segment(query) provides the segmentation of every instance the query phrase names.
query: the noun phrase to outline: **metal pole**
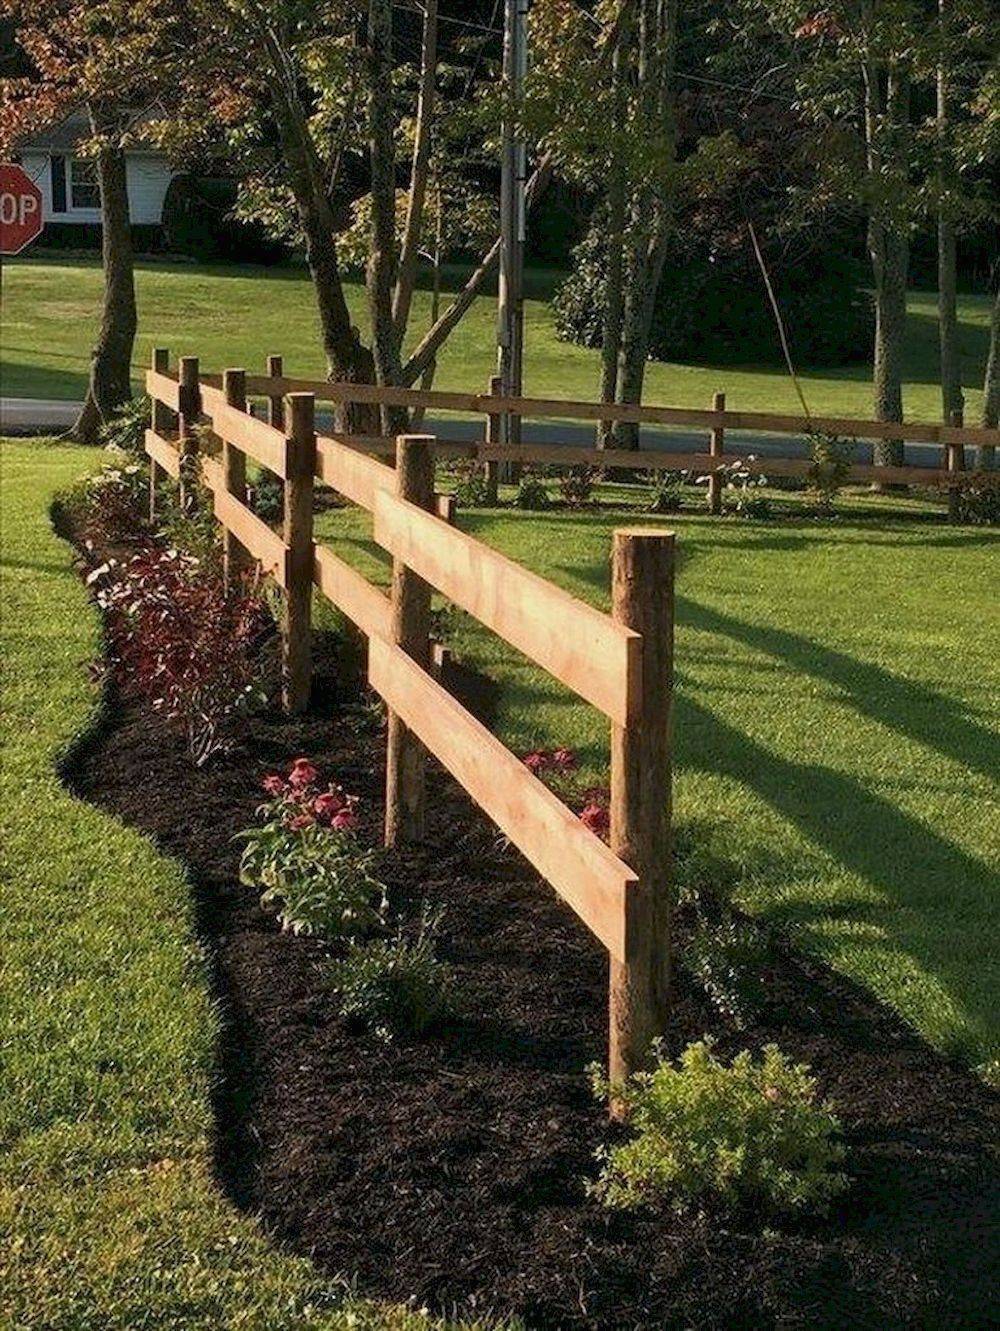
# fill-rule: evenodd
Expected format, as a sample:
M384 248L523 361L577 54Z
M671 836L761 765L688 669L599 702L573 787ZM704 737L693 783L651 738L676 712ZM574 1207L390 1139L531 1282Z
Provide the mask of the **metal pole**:
M515 118L522 101L527 64L527 20L529 0L505 0L503 71L507 99L503 127L501 175L501 240L498 313L498 370L504 396L520 396L522 392L523 346L523 279L526 203L527 152L525 142L517 133ZM501 425L501 443L520 444L520 416L504 412Z

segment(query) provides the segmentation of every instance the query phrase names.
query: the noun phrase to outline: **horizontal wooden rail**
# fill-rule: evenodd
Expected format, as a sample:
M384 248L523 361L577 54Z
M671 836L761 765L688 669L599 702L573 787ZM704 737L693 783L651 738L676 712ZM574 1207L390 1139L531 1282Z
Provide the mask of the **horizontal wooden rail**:
M282 432L228 404L220 390L201 384L202 410L210 420L216 434L248 455L283 479L288 477L288 441Z
M180 388L177 378L155 370L147 370L145 380L146 391L151 398L162 403L175 413L180 411Z
M391 607L387 596L327 547L317 542L314 547L314 561L313 582L323 595L370 638L389 639Z
M375 496L374 540L447 597L619 724L628 724L628 700L636 694L636 673L639 668L639 635L614 623L608 616L433 515L383 490Z
M316 443L316 479L339 492L352 502L372 512L376 494L383 490L391 490L395 484L395 470L358 451L336 437L318 436Z
M859 439L899 440L943 446L949 444L1000 445L1000 429L960 427L918 421L898 423L846 417L810 417L758 412L719 411L648 405L605 404L566 399L509 397L439 390L422 390L285 377L278 379L250 376L247 381L247 392L261 396L298 391L312 392L319 400L390 405L486 415L505 413L521 416L628 422L805 435L816 431Z
M161 436L151 429L146 429L145 434L145 451L149 457L173 478L178 480L180 473L180 456L177 446Z
M423 743L455 777L474 800L575 911L616 960L625 960L625 895L637 881L636 875L500 742L449 693L399 648L372 638L369 649L369 674L371 685Z

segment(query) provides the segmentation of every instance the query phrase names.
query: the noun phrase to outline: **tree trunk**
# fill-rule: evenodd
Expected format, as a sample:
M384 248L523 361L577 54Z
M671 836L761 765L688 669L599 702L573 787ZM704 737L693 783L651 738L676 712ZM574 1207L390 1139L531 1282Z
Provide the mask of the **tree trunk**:
M393 316L398 346L402 346L407 327L416 278L426 193L429 175L431 142L435 103L435 87L437 68L437 0L425 0L421 50L421 79L417 110L409 194L393 308Z
M982 427L996 429L1000 420L1000 285L998 285L993 301L989 350L984 380L984 392L982 414ZM995 450L993 445L985 445L980 449L978 461L980 467L991 470L995 464Z
M939 22L941 52L937 69L937 109L936 123L938 162L937 182L938 198L938 284L940 363L943 421L950 421L954 414L963 412L964 406L957 342L957 252L955 227L952 214L953 206L950 196L955 184L952 172L949 168L950 156L949 134L950 98L948 71L948 0L938 0Z
M619 358L621 353L624 307L625 226L627 202L627 186L625 162L628 102L626 58L621 48L627 39L624 27L619 33L612 65L614 124L607 196L608 225L607 234L608 259L604 293L604 314L602 332L601 403L613 403L617 400ZM611 447L614 438L613 422L601 421L597 425L596 442L598 448Z
M104 295L102 320L97 342L93 347L87 396L72 430L73 437L84 443L95 444L102 424L131 396L130 366L137 324L133 258L126 176L125 156L112 127L101 124L99 115L92 110L90 116L93 134L106 134L97 159L102 219L102 259L104 275Z

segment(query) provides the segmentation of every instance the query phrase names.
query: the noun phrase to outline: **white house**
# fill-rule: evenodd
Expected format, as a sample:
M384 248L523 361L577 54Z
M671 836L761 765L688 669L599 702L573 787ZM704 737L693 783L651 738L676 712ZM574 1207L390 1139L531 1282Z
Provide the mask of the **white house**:
M43 201L43 218L46 223L73 224L101 224L100 203L94 161L76 154L77 145L88 135L87 121L83 115L72 115L43 131L27 136L19 142L17 155L24 170L41 190ZM139 225L157 225L161 223L165 196L173 174L165 156L156 149L139 147L126 150L126 175L131 223Z

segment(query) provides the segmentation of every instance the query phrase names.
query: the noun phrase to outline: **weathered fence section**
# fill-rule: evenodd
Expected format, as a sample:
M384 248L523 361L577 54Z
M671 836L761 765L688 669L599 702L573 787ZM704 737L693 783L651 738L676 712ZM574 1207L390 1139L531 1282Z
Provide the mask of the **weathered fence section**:
M262 381L232 369L223 376L201 376L191 358L181 362L182 381L169 374L165 352L157 351L146 385L155 406L145 448L151 460L151 503L155 510L157 468L180 480L196 461L226 535L227 569L253 559L283 588L283 706L292 713L307 705L309 688L310 601L316 588L369 638L369 680L389 709L385 834L389 844L422 836L425 750L434 755L576 913L606 949L610 959L609 1066L615 1080L640 1066L666 1021L670 964L670 729L673 634L673 536L658 529L617 532L612 553L613 614L605 615L458 530L441 515L433 491L434 438L400 437L394 468L360 451L351 436L316 436L313 393L274 375ZM432 588L454 602L605 714L612 727L611 846L605 844L435 678L428 621ZM392 592L388 597L327 546L315 541L312 529L313 488L324 485L373 514L374 538L393 558ZM246 507L246 456L284 481L284 522L281 536ZM255 419L243 408L253 393L267 397L270 423Z

